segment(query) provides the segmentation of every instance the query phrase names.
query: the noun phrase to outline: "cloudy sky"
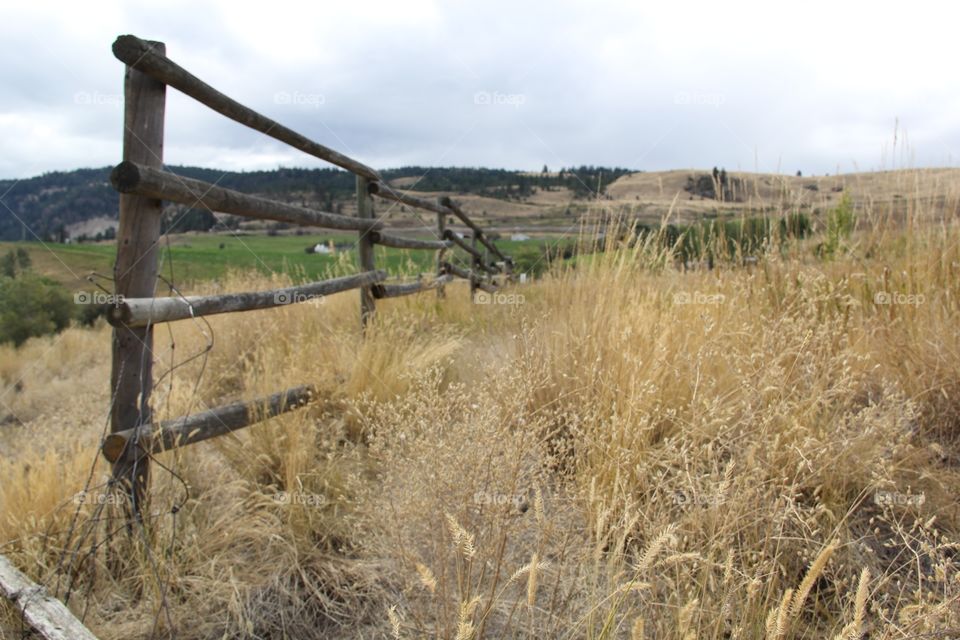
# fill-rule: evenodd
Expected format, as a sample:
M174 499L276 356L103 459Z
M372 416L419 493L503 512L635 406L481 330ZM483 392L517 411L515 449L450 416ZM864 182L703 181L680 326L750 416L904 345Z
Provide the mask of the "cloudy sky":
M110 53L115 36L127 33L165 42L170 58L227 94L322 143L380 169L406 165L482 166L533 169L587 164L616 165L641 170L721 166L731 169L812 173L955 164L960 156L960 84L956 80L956 35L960 6L942 2L683 2L537 2L396 0L359 2L321 0L305 3L178 2L18 3L2 0L0 4L0 178L24 177L49 171L116 164L120 158L123 67ZM173 90L168 91L165 161L238 170L322 164L211 112Z

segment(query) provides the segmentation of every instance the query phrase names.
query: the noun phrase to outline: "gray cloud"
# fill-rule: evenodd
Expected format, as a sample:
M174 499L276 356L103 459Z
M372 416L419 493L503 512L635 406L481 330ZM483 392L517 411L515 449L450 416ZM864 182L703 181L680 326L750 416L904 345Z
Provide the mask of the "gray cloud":
M167 3L146 9L123 1L100 7L41 4L7 11L0 25L0 49L6 63L0 69L0 177L22 177L46 171L112 164L120 157L122 66L109 52L113 37L126 32L167 42L169 56L222 91L321 142L381 168L408 164L491 166L534 169L543 165L604 164L651 170L716 165L751 170L817 173L891 166L895 118L909 132L910 147L897 157L897 164L940 165L951 163L960 144L960 88L949 81L954 8L916 1L909 7L882 4L798 3L788 9L767 3L734 2L634 8L617 2L526 4L497 1L456 3L410 0L404 3L319 2L296 6L279 4L272 13L234 3ZM165 159L171 163L243 169L322 165L219 116L170 90L167 111Z

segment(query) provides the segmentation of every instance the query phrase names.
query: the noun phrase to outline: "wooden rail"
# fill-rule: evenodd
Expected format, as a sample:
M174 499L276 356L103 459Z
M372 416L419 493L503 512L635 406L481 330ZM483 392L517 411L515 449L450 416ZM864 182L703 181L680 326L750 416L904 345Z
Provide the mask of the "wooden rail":
M124 34L112 45L115 56L126 64L123 161L111 171L111 184L121 193L115 282L122 301L108 312L113 331L111 434L103 442L102 453L113 465L113 476L125 486L135 518L142 512L149 478L149 455L228 433L303 405L313 396L311 387L299 387L250 402L240 402L155 426L151 412L153 327L158 324L202 316L269 308L359 288L361 327L366 327L375 316L376 300L409 295L435 289L442 298L445 285L457 277L469 280L471 297L476 289L492 292L497 288L477 273L482 270L492 273L504 271L486 259L488 251L500 258L509 280L511 261L450 198L424 199L392 189L370 166L317 143L221 93L166 57L165 45ZM275 290L182 298L155 298L162 200L257 219L356 232L359 274ZM357 216L353 217L283 203L168 172L161 169L166 87L171 86L224 116L356 175ZM386 274L376 269L376 245L402 249L437 251L435 278L404 284L386 282ZM437 214L436 239L414 239L391 233L376 215L372 195ZM457 217L473 231L471 245L445 229L447 215ZM447 251L456 248L465 251L473 269L459 268L448 259Z
M452 242L442 240L436 241L412 239L385 233L378 231L373 231L369 233L370 240L375 244L396 248L409 249L440 250L452 247Z
M498 273L499 269L495 265L487 264L484 255L473 246L468 244L453 231L448 229L444 234L445 238L472 256L473 256L478 267L489 273Z
M193 207L201 206L215 212L228 213L259 219L273 220L334 229L368 231L382 228L384 223L374 220L366 220L308 209L246 194L197 180L129 162L124 162L114 168L110 177L112 185L118 192L171 201Z
M263 291L207 296L127 299L108 309L108 321L115 326L141 327L149 325L217 314L262 309L319 300L328 295L378 283L384 281L388 275L383 271L373 271L291 287Z
M445 261L442 266L444 273L454 275L460 278L465 279L473 283L478 288L486 292L491 293L496 292L496 287L486 281L480 276L473 271L462 268Z
M0 592L14 604L30 627L47 640L98 640L95 636L78 620L62 602L46 593L45 589L35 583L22 573L4 556L0 554Z
M166 57L164 44L144 40L132 35L124 35L117 38L113 46L114 55L128 66L182 92L215 111L239 123L256 130L308 154L331 163L370 180L380 180L379 175L372 168L312 140L245 106L214 89Z
M429 200L420 198L396 191L387 185L381 182L373 182L369 184L370 193L379 197L390 200L413 207L427 210L442 214L449 215L452 211L438 203L432 202Z
M395 284L377 285L373 287L374 297L378 299L404 296L440 288L445 284L450 282L453 278L448 275L442 275L430 281L418 281L413 283L403 284Z
M164 422L155 428L149 425L110 434L101 445L102 454L111 462L118 461L125 451L133 445L148 453L156 454L166 450L202 441L241 429L274 416L299 408L314 399L315 389L309 385L298 387L249 402L237 402L197 414Z
M457 204L448 197L441 199L446 207L467 226L473 231L474 235L487 249L493 253L503 261L509 264L512 263L511 259L502 253L495 245L487 239L482 229L473 222L462 210Z

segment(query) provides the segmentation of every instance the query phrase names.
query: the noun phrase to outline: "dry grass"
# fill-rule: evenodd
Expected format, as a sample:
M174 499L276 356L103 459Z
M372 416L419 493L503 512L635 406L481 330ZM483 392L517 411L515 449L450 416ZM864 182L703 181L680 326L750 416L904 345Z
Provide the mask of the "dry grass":
M904 230L883 227L881 209L860 213L874 219L840 258L822 263L808 246L764 258L755 266L678 273L665 253L649 245L615 247L523 289L521 305L471 305L457 286L441 304L431 295L386 302L365 341L358 336L356 293L338 295L320 304L180 324L156 332L160 371L215 342L204 369L198 359L161 379L153 402L161 418L310 381L321 390L318 404L235 435L159 457L174 473L155 467L149 524L132 547L121 535L105 541L110 521L87 526L95 508L70 499L87 482L106 415L107 329L71 331L3 354L4 410L24 422L5 425L4 451L15 451L0 466L0 549L31 574L65 590L69 576L55 577L63 549L99 547L97 553L73 558L71 604L103 638L175 637L182 638L472 637L641 638L897 638L960 634L960 567L956 559L960 449L960 229L957 218L932 224L918 201ZM916 304L875 304L879 292L915 296ZM222 286L234 290L274 284L237 275ZM125 566L109 566L109 550L125 548ZM2 629L15 637L15 615L7 609ZM103 462L93 470L92 486L105 482ZM9 385L27 375L19 392Z

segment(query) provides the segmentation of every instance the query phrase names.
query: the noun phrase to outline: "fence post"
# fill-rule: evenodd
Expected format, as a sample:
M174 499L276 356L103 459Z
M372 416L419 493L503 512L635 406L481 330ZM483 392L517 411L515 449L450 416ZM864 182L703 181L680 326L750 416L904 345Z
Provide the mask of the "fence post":
M475 301L475 293L477 289L477 284L476 279L481 271L479 267L479 261L477 257L473 255L471 262L470 294L471 302ZM471 246L475 251L477 248L477 232L473 229L471 236Z
M114 269L115 293L119 296L134 298L154 297L158 274L158 243L160 235L162 206L160 200L131 194L120 194L116 260ZM152 326L136 328L120 326L113 330L111 386L111 432L115 433L151 423L150 395L152 389L153 335ZM127 65L124 80L124 109L123 160L158 168L162 165L166 85ZM128 495L132 515L138 520L142 512L149 480L149 458L136 446L129 446L113 465L113 477ZM151 41L150 46L165 56L165 44Z
M372 199L369 192L369 180L359 174L356 178L356 189L358 213L358 217L370 219L374 218ZM374 245L367 231L359 231L358 254L359 267L361 271L375 271ZM375 300L373 294L372 286L368 285L360 288L361 328L365 328L371 319L375 311Z
M484 265L490 265L489 256L488 250L484 244L483 253L482 251L483 257L481 263ZM490 277L492 283L496 286L496 277L493 273Z
M442 213L437 213L437 236L442 242L445 238L446 218L446 214ZM441 276L443 272L442 264L444 260L445 253L445 249L440 249L437 254L437 277ZM440 284L437 288L437 299L445 298L445 292L444 285ZM444 208L444 197L437 197L437 205Z

